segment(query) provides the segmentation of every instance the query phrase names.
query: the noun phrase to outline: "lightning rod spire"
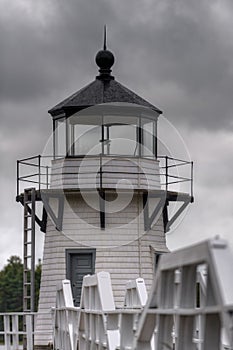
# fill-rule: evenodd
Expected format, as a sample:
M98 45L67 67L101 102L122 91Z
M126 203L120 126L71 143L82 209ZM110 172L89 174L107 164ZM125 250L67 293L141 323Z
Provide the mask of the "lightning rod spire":
M107 48L107 36L106 29L106 25L104 25L104 43L103 50L106 50Z

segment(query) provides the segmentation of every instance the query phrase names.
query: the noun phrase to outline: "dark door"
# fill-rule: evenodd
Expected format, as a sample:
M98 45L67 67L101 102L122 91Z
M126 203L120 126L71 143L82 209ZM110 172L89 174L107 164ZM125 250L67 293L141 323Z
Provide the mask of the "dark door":
M83 277L86 275L91 274L89 275L94 274L94 268L95 252L93 251L68 251L68 259L67 264L68 262L67 277L70 279L71 283L72 290L74 303L75 307L80 305L80 300L82 287Z

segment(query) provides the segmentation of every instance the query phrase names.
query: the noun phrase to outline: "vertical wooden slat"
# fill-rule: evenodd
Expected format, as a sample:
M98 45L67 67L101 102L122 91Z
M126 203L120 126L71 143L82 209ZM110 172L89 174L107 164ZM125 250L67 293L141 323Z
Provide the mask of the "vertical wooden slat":
M19 316L17 315L12 315L12 330L13 334L12 336L13 346L13 350L18 350L19 348L19 322L18 320Z
M172 349L173 345L172 333L173 329L173 316L169 315L159 315L158 318L157 331L155 343L156 343L156 349ZM150 317L155 317L155 315L150 315ZM188 350L188 349L189 348L185 349Z
M33 350L33 315L28 314L27 316L26 314L26 332L27 346L27 350Z
M179 336L177 340L177 350L195 350L196 348L196 344L194 344L193 340L193 336L194 324L195 316L181 316L179 317L179 321L178 332ZM211 347L207 349L212 349Z
M133 341L134 335L134 314L127 313L127 310L126 312L122 312L121 317L121 322L120 327L121 331L120 348L123 349L129 349Z
M221 345L220 346L221 340L221 323L220 318L218 314L207 314L205 318L205 322L204 339L203 350L210 350L208 349L215 350L219 350Z
M10 316L8 315L4 315L4 338L5 346L6 350L11 350L10 332Z

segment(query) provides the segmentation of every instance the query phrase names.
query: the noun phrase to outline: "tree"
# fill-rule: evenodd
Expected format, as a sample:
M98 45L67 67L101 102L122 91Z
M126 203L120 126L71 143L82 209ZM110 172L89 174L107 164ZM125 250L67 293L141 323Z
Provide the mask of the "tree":
M1 312L8 312L13 311L18 312L22 311L23 291L23 265L21 259L17 256L12 256L7 260L8 264L0 272L0 308Z
M17 256L12 256L7 260L8 264L0 271L0 312L18 312L23 311L23 264L21 259ZM36 267L35 272L35 285L36 305L36 309L37 309L39 294L40 283L41 271L41 263L40 260Z

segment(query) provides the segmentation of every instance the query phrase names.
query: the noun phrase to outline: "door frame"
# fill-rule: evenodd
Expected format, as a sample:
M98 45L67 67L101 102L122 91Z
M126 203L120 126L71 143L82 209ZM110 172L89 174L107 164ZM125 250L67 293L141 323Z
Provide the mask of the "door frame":
M93 259L92 263L93 273L95 273L95 267L96 253L96 249L66 249L66 277L67 279L71 279L71 257L72 255L85 254L91 253L93 255Z
M67 249L65 250L66 256L66 278L70 280L72 286L71 276L72 277L71 265L71 261L72 255L85 254L92 254L92 269L94 274L95 272L95 267L96 253L96 249Z

